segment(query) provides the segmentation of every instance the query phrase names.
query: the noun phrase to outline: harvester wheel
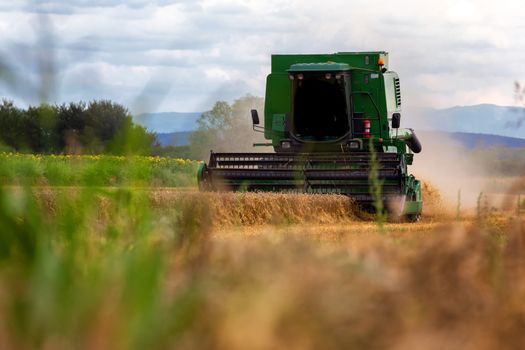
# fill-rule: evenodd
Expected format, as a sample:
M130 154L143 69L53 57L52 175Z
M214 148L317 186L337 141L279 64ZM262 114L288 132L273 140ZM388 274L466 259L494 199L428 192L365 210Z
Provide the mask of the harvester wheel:
M405 215L405 220L408 222L414 223L420 221L421 217L421 213L416 213L414 214L409 214Z

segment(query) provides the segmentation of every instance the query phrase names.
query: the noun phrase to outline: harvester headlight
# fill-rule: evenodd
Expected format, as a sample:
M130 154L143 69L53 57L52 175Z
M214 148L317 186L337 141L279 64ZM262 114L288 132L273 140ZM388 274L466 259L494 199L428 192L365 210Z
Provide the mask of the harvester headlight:
M290 80L294 80L294 75L293 74L289 74L289 78Z
M282 141L281 144L281 148L286 149L290 149L291 147L291 142L289 141Z
M304 77L303 74L298 74L298 76L297 76L299 80L303 80Z
M350 149L354 149L355 150L360 149L360 143L357 141L350 141L348 145Z
M327 73L326 72L325 77L327 80L331 79L332 75L331 73Z

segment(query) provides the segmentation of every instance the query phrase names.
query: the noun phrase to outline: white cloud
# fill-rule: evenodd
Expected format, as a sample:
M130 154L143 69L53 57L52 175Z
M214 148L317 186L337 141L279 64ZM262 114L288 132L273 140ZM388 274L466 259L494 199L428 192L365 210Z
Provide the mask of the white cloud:
M410 0L392 2L375 0L368 1L258 0L181 0L177 1L113 0L34 1L23 4L0 1L0 27L4 39L0 45L0 63L4 62L24 81L32 81L31 88L38 86L39 57L51 47L56 68L57 92L53 99L58 103L81 99L110 98L135 106L134 100L146 96L158 104L150 106L159 110L193 110L207 108L218 98L232 99L247 93L262 95L272 53L383 50L390 51L390 67L400 73L403 84L404 101L410 105L445 106L472 104L481 102L505 104L513 104L512 84L514 80L525 80L520 63L525 60L525 27L522 22L525 12L520 1L512 0L497 3L487 0L450 0L425 2ZM38 94L23 93L8 83L0 84L0 94L18 101L25 99L32 103ZM40 19L47 18L50 24L46 26Z

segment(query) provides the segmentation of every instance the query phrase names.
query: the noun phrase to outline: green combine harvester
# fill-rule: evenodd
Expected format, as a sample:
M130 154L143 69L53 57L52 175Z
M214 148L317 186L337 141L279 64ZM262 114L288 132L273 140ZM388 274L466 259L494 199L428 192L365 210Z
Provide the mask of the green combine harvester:
M408 173L407 166L413 163L413 153L421 152L421 145L412 129L400 129L401 107L401 95L398 74L388 70L388 54L384 52L344 52L332 54L306 54L272 55L272 72L267 78L264 117L264 128L260 124L257 110L251 110L254 131L262 132L271 143L254 145L272 145L276 153L211 153L209 162L201 166L198 173L199 189L207 191L253 191L318 193L348 195L364 208L372 208L380 200L388 211L414 221L419 220L422 209L421 184L416 178ZM380 184L381 192L372 191L372 184Z

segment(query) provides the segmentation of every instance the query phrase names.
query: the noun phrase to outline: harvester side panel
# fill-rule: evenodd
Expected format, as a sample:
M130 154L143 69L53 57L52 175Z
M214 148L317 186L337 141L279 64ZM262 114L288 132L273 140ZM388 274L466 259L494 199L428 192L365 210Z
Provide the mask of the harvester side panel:
M272 74L267 77L266 87L265 110L265 117L264 121L265 127L265 139L275 139L277 144L279 140L285 137L284 131L285 129L284 120L286 115L290 113L291 103L291 84L287 73L283 73L281 74Z

